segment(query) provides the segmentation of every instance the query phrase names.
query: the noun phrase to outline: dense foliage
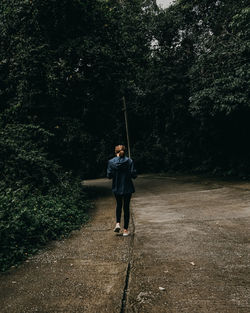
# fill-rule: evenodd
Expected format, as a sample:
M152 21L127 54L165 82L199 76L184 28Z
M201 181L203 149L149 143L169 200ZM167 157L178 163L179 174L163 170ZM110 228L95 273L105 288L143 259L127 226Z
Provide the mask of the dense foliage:
M78 177L83 179L105 175L107 159L113 155L113 147L126 141L124 120L121 100L124 95L127 103L132 154L139 171L149 172L173 170L211 171L215 173L250 177L250 149L247 141L250 130L249 82L250 74L250 8L247 0L179 0L165 10L158 8L154 0L119 1L115 0L8 0L0 2L0 182L1 214L0 230L2 253L0 257L2 268L6 268L49 240L67 233L86 219L85 208L89 205L82 191Z
M72 183L72 181L67 183L64 180L64 184L53 188L45 195L32 190L27 186L14 190L11 188L0 189L0 236L1 240L0 261L0 270L5 270L10 266L23 260L35 252L46 243L50 240L64 237L70 233L70 231L79 228L87 219L86 208L90 206L85 194L82 189L79 182Z
M14 264L18 263L36 251L40 247L50 240L66 236L72 230L78 228L87 218L86 209L90 207L89 202L79 180L73 177L48 157L48 152L49 142L53 136L49 133L40 127L28 124L14 124L8 124L0 130L0 166L1 170L0 177L0 236L1 240L0 259L0 270L4 270Z
M250 93L249 81L250 75L250 42L249 38L250 26L250 9L248 1L243 1L206 0L194 1L179 0L172 6L157 13L154 34L156 45L151 61L151 67L147 72L146 93L137 107L141 107L147 124L144 129L143 141L137 141L134 154L139 155L138 149L144 142L149 150L147 161L151 164L156 164L153 168L157 170L173 169L178 170L187 170L212 171L216 173L246 177L250 177L250 150L247 140L250 129L249 119L250 115L249 97Z
M114 0L110 1L90 0L86 1L70 0L53 1L47 0L43 1L9 0L1 3L0 20L1 34L0 53L1 57L0 88L0 101L4 104L0 109L4 117L4 123L29 123L37 125L56 135L50 150L52 158L56 160L64 167L87 176L98 176L103 169L107 156L111 152L110 147L123 139L124 133L121 96L129 89L131 94L137 90L135 82L141 74L141 69L146 62L149 51L150 38L147 34L147 22L150 16L148 9L143 10L142 5L143 1L129 1L124 4Z

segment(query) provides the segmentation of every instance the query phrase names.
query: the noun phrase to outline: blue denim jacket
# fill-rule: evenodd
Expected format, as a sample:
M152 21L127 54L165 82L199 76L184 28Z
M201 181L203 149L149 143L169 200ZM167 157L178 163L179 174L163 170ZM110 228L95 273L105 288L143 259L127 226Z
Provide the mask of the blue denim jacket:
M136 170L134 166L133 160L127 157L114 157L114 158L108 161L107 173L107 177L112 180L112 191L116 194L121 195L134 193L135 191L134 184L133 186L132 178L134 179L137 177Z

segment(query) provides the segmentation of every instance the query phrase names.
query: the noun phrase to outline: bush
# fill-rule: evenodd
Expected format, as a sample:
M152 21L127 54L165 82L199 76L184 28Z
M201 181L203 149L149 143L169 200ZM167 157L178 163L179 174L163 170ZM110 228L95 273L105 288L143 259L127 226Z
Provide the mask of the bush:
M20 262L32 254L49 241L57 238L61 238L68 235L70 231L79 228L82 223L86 222L87 218L86 209L90 207L90 204L83 189L78 180L72 181L68 180L63 187L62 185L53 188L45 195L38 192L34 194L30 192L30 186L25 186L16 190L9 188L0 190L0 236L1 240L0 259L0 270L3 271L9 268L10 266Z
M60 173L61 171L58 165L53 161L49 159L47 152L49 141L52 135L41 127L33 125L17 124L9 124L0 129L0 179L6 183L9 186L13 188L20 188L24 185L29 185L44 191L45 193L52 184L57 184L60 180Z
M0 239L0 270L3 271L7 269L12 265L19 263L49 241L69 234L71 230L79 228L81 224L85 222L87 218L86 210L90 205L79 179L74 178L55 162L49 158L48 149L51 134L39 126L19 124L8 124L0 129Z

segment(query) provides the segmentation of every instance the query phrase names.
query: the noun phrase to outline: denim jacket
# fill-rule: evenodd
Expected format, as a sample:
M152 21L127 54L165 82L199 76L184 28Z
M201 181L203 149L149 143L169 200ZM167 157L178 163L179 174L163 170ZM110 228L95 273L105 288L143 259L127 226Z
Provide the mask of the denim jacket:
M108 161L107 173L107 177L112 180L112 191L116 194L121 195L134 193L135 191L134 184L133 186L132 178L134 179L137 177L136 170L134 166L133 160L127 157L115 157Z

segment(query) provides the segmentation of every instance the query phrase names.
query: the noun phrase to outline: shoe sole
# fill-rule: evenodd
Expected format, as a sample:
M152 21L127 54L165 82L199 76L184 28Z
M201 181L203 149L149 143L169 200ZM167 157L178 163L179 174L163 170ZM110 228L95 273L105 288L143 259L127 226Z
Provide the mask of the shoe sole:
M115 227L114 232L119 233L120 232L120 228L116 228Z

